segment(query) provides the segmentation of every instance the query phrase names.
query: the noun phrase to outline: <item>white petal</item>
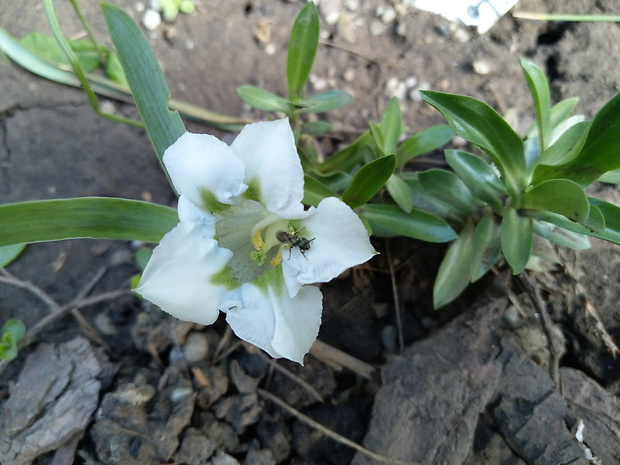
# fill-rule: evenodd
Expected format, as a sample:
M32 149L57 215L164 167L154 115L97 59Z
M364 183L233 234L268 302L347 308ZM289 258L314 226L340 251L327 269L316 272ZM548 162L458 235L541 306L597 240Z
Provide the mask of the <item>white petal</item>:
M301 202L303 198L303 172L297 151L294 136L287 119L256 123L245 126L230 147L246 163L246 175L245 182L254 188L258 188L259 199L269 211L284 219L299 219L306 215Z
M216 217L201 209L185 195L180 195L177 208L180 222L184 222L201 223L215 225ZM210 236L213 237L215 233Z
M290 298L283 288L279 293L274 287L268 290L260 289L252 283L246 283L241 286L241 301L243 306L228 310L226 319L237 336L264 350L270 355L275 358L283 357L302 364L304 356L317 337L321 321L322 303L322 295L318 288L311 286L303 287L294 298Z
M213 136L205 134L195 134L187 132L166 150L163 159L175 188L179 194L188 198L199 207L204 207L203 197L200 195L205 191L212 193L219 202L231 205L238 203L237 197L243 193L248 188L243 182L245 175L245 169L243 161L236 156L233 150L227 145Z
M367 232L362 222L350 207L335 197L323 199L314 213L303 220L303 236L309 239L313 239L308 250L303 253L297 248L292 249L289 260L288 254L283 253L283 272L289 295L293 296L303 284L322 282L327 282L336 277L349 268L365 262L377 253L371 245Z
M219 302L231 293L224 286L213 284L212 277L223 269L232 256L232 252L219 246L213 238L210 225L197 224L182 222L164 236L160 244L154 249L153 254L144 271L139 285L136 290L142 296L157 305L163 310L180 319L206 325L211 324L217 319Z

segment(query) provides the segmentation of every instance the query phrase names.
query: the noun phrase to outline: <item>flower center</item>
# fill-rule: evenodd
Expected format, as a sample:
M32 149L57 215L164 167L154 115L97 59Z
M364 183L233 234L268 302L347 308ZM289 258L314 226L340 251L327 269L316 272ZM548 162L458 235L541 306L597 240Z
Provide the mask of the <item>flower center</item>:
M277 239L277 233L283 230L287 231L290 228L289 221L280 218L271 214L257 223L252 230L251 238L251 242L254 247L255 251L251 253L251 258L258 264L262 266L268 255L271 257L270 264L274 266L278 265L281 261L281 252L284 244ZM273 251L274 247L277 250Z

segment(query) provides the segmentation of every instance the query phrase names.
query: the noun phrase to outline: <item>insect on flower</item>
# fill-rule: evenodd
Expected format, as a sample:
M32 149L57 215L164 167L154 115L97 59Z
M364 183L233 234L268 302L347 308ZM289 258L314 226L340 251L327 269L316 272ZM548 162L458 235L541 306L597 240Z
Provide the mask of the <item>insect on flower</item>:
M276 236L277 240L284 244L288 245L289 249L289 259L293 247L298 247L305 259L305 252L310 249L310 243L316 238L307 239L298 235L298 231L291 233L284 231L277 231Z

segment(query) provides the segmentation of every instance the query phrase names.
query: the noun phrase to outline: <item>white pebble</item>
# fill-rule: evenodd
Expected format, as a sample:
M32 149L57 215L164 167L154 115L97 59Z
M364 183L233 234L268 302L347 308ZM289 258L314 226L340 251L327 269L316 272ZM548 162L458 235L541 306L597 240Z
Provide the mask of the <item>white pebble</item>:
M369 28L371 36L379 36L385 33L385 27L384 25L381 21L377 20L373 20L370 24Z
M276 48L275 44L271 43L265 47L265 51L267 55L272 55L276 52Z
M142 19L142 23L147 30L152 31L157 29L161 23L161 18L160 14L156 11L151 9L147 9L144 13Z
M477 60L476 60L472 63L472 67L475 73L481 75L486 75L492 72L493 68L491 64L487 61L486 60L479 59Z
M183 355L187 362L192 363L203 360L207 355L209 351L209 345L207 337L203 333L197 332L190 332L183 346Z

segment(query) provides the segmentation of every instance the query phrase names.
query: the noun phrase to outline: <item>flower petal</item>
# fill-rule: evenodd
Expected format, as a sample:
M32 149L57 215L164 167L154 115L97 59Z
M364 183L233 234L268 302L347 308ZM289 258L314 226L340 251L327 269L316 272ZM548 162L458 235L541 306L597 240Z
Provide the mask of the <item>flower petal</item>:
M298 219L306 216L302 203L303 195L304 175L296 148L295 141L288 119L281 119L275 121L254 123L244 127L231 146L235 153L246 163L246 175L245 182L252 188L257 189L258 200L271 212L284 219Z
M154 249L153 254L144 271L136 291L145 298L157 305L163 310L180 319L206 325L211 324L217 319L219 302L231 293L224 286L213 283L213 275L223 270L233 254L230 250L218 247L217 241L213 239L214 229L212 225L181 222L173 230L166 234L159 245Z
M315 212L302 221L304 237L311 239L310 248L302 254L298 248L294 248L291 252L290 257L283 257L283 268L284 278L289 294L293 297L303 284L322 282L327 282L336 277L349 268L365 262L377 253L371 245L367 232L361 220L349 206L335 197L331 197L323 200L318 206Z
M270 355L275 358L283 357L302 364L304 356L317 337L321 321L322 305L322 294L318 288L311 286L307 286L301 289L294 298L290 298L285 290L278 292L276 288L262 289L251 283L241 285L240 294L242 306L228 310L226 319L237 336L264 350Z
M185 196L198 206L204 208L204 191L213 194L218 201L230 205L238 204L238 197L248 188L243 182L245 175L245 167L243 161L237 157L228 145L211 135L186 132L171 146L164 153L163 160L176 190L180 195Z

